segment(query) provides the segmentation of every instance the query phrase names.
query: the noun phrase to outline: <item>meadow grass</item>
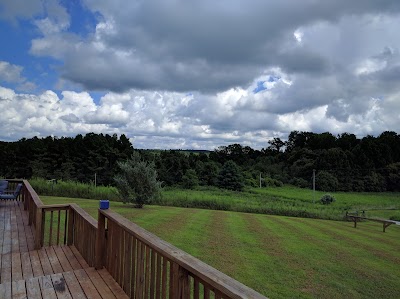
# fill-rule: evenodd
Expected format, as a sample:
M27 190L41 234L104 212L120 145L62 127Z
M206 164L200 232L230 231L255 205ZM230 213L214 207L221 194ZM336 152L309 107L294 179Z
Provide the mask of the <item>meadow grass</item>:
M326 193L318 191L314 194L312 190L289 186L282 187L251 188L247 188L242 192L238 192L210 187L202 187L192 190L168 187L162 190L162 196L152 202L153 205L184 207L231 211L265 214L336 220L343 220L347 211L365 211L367 217L377 217L400 220L400 193L349 193L341 192L331 193L337 200L331 205L321 205L319 199ZM91 184L85 184L69 181L59 181L55 184L43 179L33 179L29 182L40 195L97 199L108 199L112 201L121 201L116 187L95 186Z
M400 226L392 225L383 234L381 224L374 222L361 222L356 229L349 222L232 212L203 209L181 208L149 205L140 210L118 202L111 202L111 209L176 246L247 285L270 298L400 298L400 251ZM66 203L75 202L95 218L97 217L98 201L72 198L63 198L40 196L44 204Z

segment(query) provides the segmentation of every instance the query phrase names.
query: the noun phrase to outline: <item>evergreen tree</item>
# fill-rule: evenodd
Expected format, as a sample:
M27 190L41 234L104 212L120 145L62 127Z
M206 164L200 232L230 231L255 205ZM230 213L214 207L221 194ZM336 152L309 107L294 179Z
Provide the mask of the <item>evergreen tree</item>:
M229 160L224 164L219 173L217 183L218 187L232 190L237 191L242 191L244 186L244 180L239 167L233 161Z
M157 180L157 173L155 169L154 163L142 160L140 155L138 152L134 152L129 160L117 163L120 169L119 174L114 177L115 182L124 203L129 202L134 203L136 208L141 208L159 195L161 188L161 182Z

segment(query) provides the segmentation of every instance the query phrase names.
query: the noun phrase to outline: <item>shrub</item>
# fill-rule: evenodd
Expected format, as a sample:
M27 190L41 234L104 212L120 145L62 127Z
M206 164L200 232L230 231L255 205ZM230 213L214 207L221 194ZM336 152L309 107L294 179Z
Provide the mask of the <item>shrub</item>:
M325 195L321 197L320 202L325 205L328 205L336 201L336 200L333 196L329 194L325 194Z

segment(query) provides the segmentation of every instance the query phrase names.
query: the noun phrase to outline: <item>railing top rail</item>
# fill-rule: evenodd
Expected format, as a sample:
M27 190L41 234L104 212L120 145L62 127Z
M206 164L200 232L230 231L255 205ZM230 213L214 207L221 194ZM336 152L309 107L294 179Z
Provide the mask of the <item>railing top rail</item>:
M83 218L92 226L97 229L98 225L98 222L88 213L84 210L78 205L74 203L73 203L69 205L71 206L70 207L76 212Z
M212 267L161 239L120 215L110 210L98 210L107 218L113 221L129 233L133 235L145 244L149 246L170 260L176 263L214 288L232 298L244 298L265 299L266 297Z
M49 205L44 205L41 207L45 210L63 210L68 209L70 208L70 204L53 204Z

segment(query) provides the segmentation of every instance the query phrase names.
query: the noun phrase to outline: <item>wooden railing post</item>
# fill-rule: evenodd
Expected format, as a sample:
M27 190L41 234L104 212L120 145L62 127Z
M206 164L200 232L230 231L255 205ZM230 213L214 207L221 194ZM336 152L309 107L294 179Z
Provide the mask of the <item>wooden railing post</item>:
M27 194L28 195L27 189L25 185L26 184L23 184L22 195L23 202L24 206L24 210L27 210L28 209L28 205L29 203L27 198L28 198Z
M69 246L73 245L74 231L73 233L74 227L74 210L70 207L69 206L68 213L68 220L67 241L67 245Z
M43 231L44 223L42 223L43 214L42 216L43 210L42 212L42 207L37 207L36 214L35 234L35 249L39 249L42 247L43 241Z
M98 269L102 269L104 265L105 249L105 216L102 214L100 208L98 211L98 224L96 238L96 243L95 264L95 268Z
M172 274L172 279L171 283L172 283L171 287L172 291L172 298L183 299L189 299L190 297L189 276L188 271L179 265L175 263L173 263L171 268Z

